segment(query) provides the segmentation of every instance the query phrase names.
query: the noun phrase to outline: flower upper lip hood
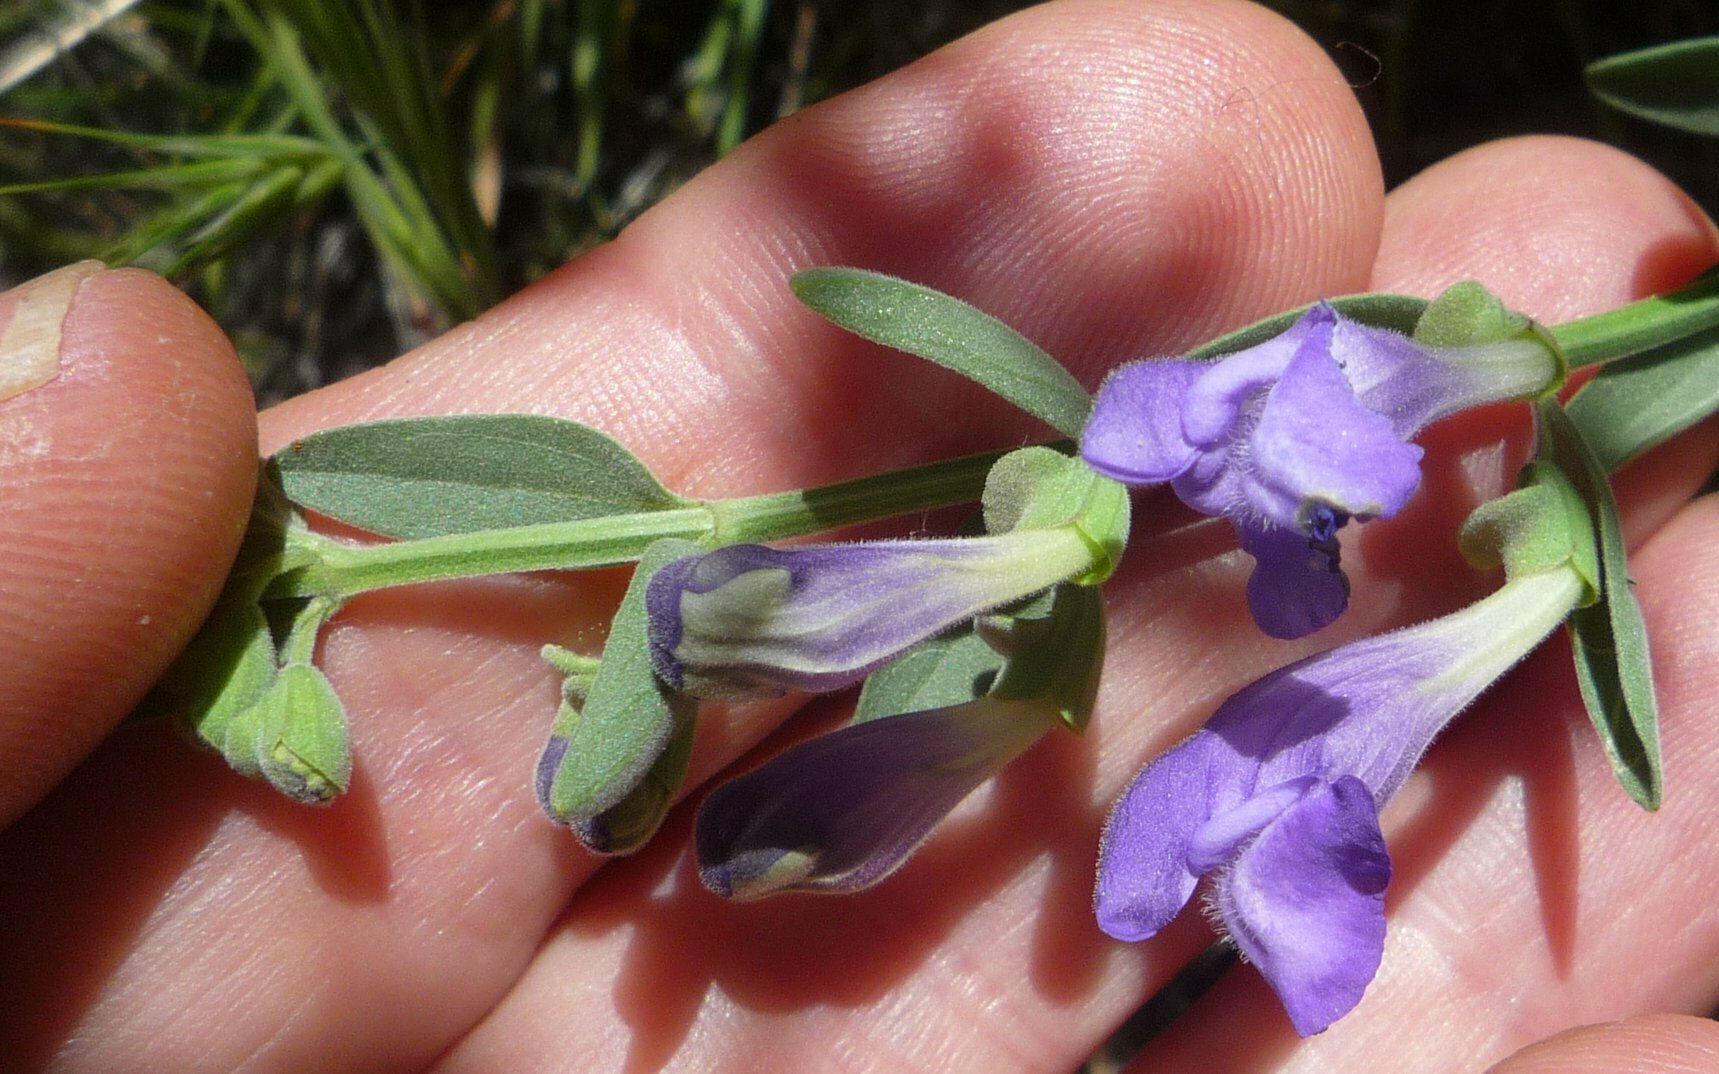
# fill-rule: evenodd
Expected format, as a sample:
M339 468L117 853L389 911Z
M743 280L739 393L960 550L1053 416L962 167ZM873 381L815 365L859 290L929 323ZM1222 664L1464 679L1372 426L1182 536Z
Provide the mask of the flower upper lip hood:
M1432 348L1395 332L1356 323L1319 302L1280 335L1212 362L1167 358L1131 363L1116 370L1101 388L1080 445L1082 456L1096 471L1131 485L1170 483L1181 500L1202 513L1227 518L1257 564L1247 592L1255 619L1267 634L1290 639L1327 626L1347 606L1348 584L1340 569L1336 532L1351 519L1390 518L1406 504L1419 485L1421 449L1408 441L1430 422L1471 406L1541 391L1557 374L1557 359L1535 340L1513 340L1461 348Z

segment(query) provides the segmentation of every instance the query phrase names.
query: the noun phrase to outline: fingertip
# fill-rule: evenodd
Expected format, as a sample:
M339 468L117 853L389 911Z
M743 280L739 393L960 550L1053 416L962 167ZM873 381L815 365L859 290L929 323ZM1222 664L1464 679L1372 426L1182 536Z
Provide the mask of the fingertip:
M1681 285L1719 258L1719 235L1700 209L1668 179L1634 157L1602 144L1569 137L1530 136L1488 143L1439 162L1391 193L1387 202L1385 237L1374 272L1374 288L1430 295L1459 280L1477 277L1511 306L1549 323L1586 315Z
M1 402L0 406L0 644L8 656L0 696L0 823L14 818L52 785L119 721L183 646L215 599L244 530L256 475L255 409L246 376L222 331L184 295L153 274L85 263L0 295L0 366L21 348L39 365L46 354L48 375ZM26 320L31 324L23 342L7 329Z
M773 305L751 289L770 288L807 264L859 264L954 292L1021 330L1089 380L1146 346L1181 347L1280 308L1362 288L1384 214L1380 172L1367 123L1348 83L1319 45L1286 19L1259 5L1228 0L1061 0L1007 17L888 77L807 110L753 140L635 225L628 239L664 250L704 240L713 218L732 222L709 261L732 266L733 304L753 311Z
M1608 1074L1697 1074L1713 1070L1719 1063L1719 1025L1710 1019L1687 1015L1652 1014L1610 1023L1583 1026L1568 1030L1532 1045L1491 1068L1488 1074L1577 1074L1581 1072L1604 1072Z

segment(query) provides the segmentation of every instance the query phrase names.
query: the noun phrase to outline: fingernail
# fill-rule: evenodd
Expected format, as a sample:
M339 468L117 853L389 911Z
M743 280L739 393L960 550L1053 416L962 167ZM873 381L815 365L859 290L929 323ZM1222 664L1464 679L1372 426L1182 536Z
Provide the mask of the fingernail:
M0 402L11 398L51 381L59 373L62 329L69 307L83 280L106 269L100 261L87 260L58 269L18 286L7 297L14 301L11 317L0 332Z

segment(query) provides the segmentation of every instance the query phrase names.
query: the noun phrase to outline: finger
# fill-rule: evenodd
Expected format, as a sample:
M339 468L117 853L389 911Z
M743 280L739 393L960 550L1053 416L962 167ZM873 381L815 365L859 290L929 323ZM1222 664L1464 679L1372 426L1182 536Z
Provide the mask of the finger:
M1712 263L1713 226L1687 196L1646 165L1603 145L1569 138L1527 137L1488 144L1449 159L1391 193L1372 287L1429 295L1465 278L1478 278L1511 306L1549 324L1591 314L1679 286ZM1612 268L1622 251L1631 255L1622 271ZM1470 202L1453 201L1452 191L1467 191Z
M249 386L226 337L188 299L156 277L85 261L0 294L0 574L0 646L7 655L0 700L0 827L11 822L59 780L120 721L189 638L217 594L248 516L255 473L255 421Z
M1360 285L1370 260L1379 207L1376 170L1352 96L1318 51L1280 20L1248 6L1207 3L1069 3L1029 11L861 92L781 125L686 188L617 241L399 365L293 405L266 421L268 445L319 425L387 414L530 408L593 420L634 447L684 492L751 492L868 471L891 463L1043 434L949 377L852 341L796 308L782 284L791 269L815 262L864 263L962 293L1075 362L1089 382L1121 357L1174 347L1281 306ZM555 693L533 654L542 641L575 636L567 583L531 580L397 595L356 603L326 641L323 659L349 708L357 768L351 793L331 810L311 814L230 779L212 763L138 736L108 752L86 777L116 801L165 784L149 815L79 823L70 801L2 852L53 874L52 898L11 889L19 920L0 957L24 1002L7 1014L27 1056L75 1038L77 1059L96 1068L140 1060L123 1042L173 1023L196 993L198 1018L231 1021L218 1041L199 1040L196 1062L368 1067L420 1063L489 1007L526 962L575 883L594 867L536 815L527 784ZM768 730L770 712L710 720L697 763L705 773ZM1085 904L1084 879L1060 876L1060 898ZM189 1055L163 1047L142 1061L183 1068ZM98 931L114 910L129 927Z
M1714 994L1713 959L1719 926L1706 898L1719 867L1696 834L1719 801L1719 768L1708 728L1714 685L1696 673L1715 643L1708 619L1719 567L1711 551L1719 505L1707 500L1681 510L1655 533L1673 504L1685 502L1714 461L1714 431L1708 427L1676 441L1620 474L1638 541L1631 568L1654 642L1670 789L1659 814L1642 813L1618 788L1577 697L1567 648L1560 638L1547 646L1450 730L1387 816L1387 837L1395 865L1383 965L1359 1008L1325 1033L1298 1044L1268 991L1250 970L1233 973L1140 1058L1138 1070L1165 1069L1215 1054L1236 1071L1344 1069L1372 1061L1387 1048L1404 1071L1471 1070L1564 1027L1656 1009L1706 1010ZM1685 276L1713 259L1712 229L1669 184L1632 159L1603 147L1565 140L1533 139L1485 147L1433 169L1392 200L1380 261L1421 286L1437 286L1462 270L1426 241L1430 220L1458 221L1458 242L1497 259L1474 268L1524 309L1551 317L1590 312ZM1550 174L1564 199L1592 195L1555 220L1533 217L1534 244L1512 244L1509 234ZM1590 243L1595 234L1612 236L1614 251L1602 257ZM1532 248L1536 264L1524 269L1505 254ZM1489 473L1469 460L1456 460L1459 472Z
M1708 1018L1674 1015L1648 1015L1616 1022L1584 1026L1569 1030L1523 1049L1492 1068L1488 1074L1644 1074L1703 1074L1714 1069L1719 1059L1719 1024Z

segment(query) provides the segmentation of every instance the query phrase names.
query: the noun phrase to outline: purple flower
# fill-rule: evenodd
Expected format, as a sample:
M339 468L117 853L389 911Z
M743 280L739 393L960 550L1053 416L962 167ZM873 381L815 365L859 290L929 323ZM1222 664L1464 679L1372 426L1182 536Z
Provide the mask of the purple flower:
M1325 652L1274 672L1227 699L1204 728L1145 767L1113 809L1102 840L1095 905L1100 928L1117 938L1134 942L1154 935L1180 913L1203 876L1211 876L1211 907L1236 945L1276 989L1298 1033L1319 1033L1356 1004L1377 970L1384 939L1383 897L1391 872L1376 812L1396 792L1435 735L1485 688L1542 640L1589 592L1580 572L1567 565L1511 581L1490 597L1451 616Z
M915 644L956 625L1093 568L1093 546L1073 526L1019 531L978 538L815 545L789 549L740 544L671 562L652 578L646 597L653 664L659 676L671 686L705 698L779 694L784 690L831 691L850 685Z
M1249 606L1262 631L1288 639L1311 633L1333 621L1347 605L1348 583L1340 568L1336 532L1351 519L1390 518L1406 504L1418 485L1422 450L1408 441L1432 421L1483 403L1529 395L1548 387L1559 373L1556 356L1534 339L1512 339L1469 347L1431 348L1393 331L1358 324L1320 302L1281 335L1213 362L1167 358L1131 363L1116 370L1101 388L1081 443L1081 455L1097 472L1133 486L1169 482L1183 502L1204 513L1229 519L1256 565L1248 586Z
M696 843L701 879L710 890L725 897L751 899L781 891L850 892L875 884L899 867L933 827L969 793L1033 743L1059 719L1054 703L986 697L963 704L856 723L793 747L757 769L719 787L704 800L696 821Z

